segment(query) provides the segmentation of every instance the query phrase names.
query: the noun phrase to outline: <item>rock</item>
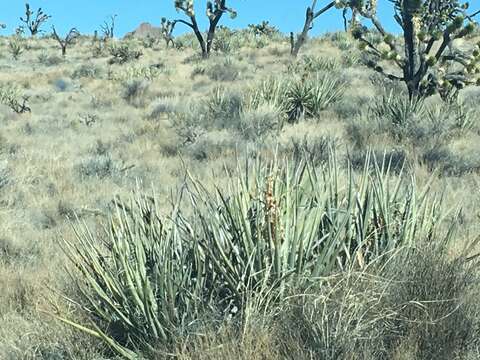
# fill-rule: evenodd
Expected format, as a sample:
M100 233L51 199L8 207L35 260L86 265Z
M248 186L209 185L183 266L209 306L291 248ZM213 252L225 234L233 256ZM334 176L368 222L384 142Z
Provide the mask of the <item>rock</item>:
M135 30L126 34L124 38L145 38L149 36L154 37L160 37L161 35L161 29L152 25L149 23L142 23Z

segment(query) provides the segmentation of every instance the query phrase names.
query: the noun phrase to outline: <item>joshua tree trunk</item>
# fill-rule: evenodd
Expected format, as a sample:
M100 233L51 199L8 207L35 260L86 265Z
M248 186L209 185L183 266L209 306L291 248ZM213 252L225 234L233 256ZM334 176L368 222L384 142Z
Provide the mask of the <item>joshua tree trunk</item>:
M290 35L291 47L291 56L297 57L301 47L304 45L308 38L308 33L313 27L313 23L315 19L328 10L335 6L336 0L331 2L317 12L315 12L315 7L318 0L314 0L311 6L307 8L306 12L306 16L304 26L302 32L298 35L296 41L293 31Z

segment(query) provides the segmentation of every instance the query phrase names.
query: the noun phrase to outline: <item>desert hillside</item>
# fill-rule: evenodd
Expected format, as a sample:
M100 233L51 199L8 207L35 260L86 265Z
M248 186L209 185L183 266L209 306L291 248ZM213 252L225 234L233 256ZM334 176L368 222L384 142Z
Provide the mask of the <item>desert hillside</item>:
M403 83L390 80L371 68L358 42L347 32L329 33L309 40L295 60L290 54L290 37L275 31L267 34L219 28L209 58L202 58L193 34L182 35L168 45L147 23L124 39L98 39L81 35L63 56L56 40L49 36L0 38L0 359L110 359L143 354L146 358L219 359L474 359L480 358L479 274L475 265L480 213L480 87L468 85L448 101L435 94L412 102ZM462 49L472 49L480 38L475 32L453 45Z

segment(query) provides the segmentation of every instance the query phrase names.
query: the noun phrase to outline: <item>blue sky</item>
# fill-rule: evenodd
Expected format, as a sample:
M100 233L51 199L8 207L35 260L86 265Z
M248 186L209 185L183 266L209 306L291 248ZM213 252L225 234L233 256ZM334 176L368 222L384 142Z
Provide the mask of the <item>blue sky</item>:
M52 18L44 29L48 31L53 23L60 31L66 31L73 26L83 33L93 33L111 14L117 14L117 36L122 35L133 29L142 22L149 22L155 25L159 24L161 17L173 18L182 17L174 10L174 0L31 0L30 4L32 8L42 7ZM311 0L232 0L227 3L238 11L238 18L232 21L227 17L222 18L222 24L232 27L244 27L251 23L258 23L264 20L268 20L284 32L298 31L302 28L306 6L311 5ZM7 30L1 31L5 34L11 32L20 24L19 17L23 15L25 3L21 0L0 0L0 22L7 23ZM342 19L341 12L335 9L326 13L316 20L312 34L317 34L327 31L334 31L342 28ZM195 0L198 17L202 26L206 26L205 15L205 0ZM388 0L380 0L380 14L386 14L390 12ZM320 0L318 8L327 3L327 0ZM385 26L391 28L391 23Z

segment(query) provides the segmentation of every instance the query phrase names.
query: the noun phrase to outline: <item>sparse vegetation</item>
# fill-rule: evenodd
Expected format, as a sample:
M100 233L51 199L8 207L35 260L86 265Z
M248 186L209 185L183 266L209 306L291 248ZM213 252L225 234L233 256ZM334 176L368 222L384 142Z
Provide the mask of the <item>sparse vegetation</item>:
M480 142L479 88L475 86L438 87L444 75L434 78L446 62L444 77L459 72L470 79L478 76L473 68L480 36L478 29L463 35L477 15L457 1L394 1L401 24L413 19L418 67L436 33L422 29L436 24L441 33L429 52L434 55L446 44L437 64L429 65L424 77L437 91L406 86L403 71L410 68L404 32L383 36L374 22L386 20L374 11L374 1L334 2L327 14L343 14L347 30L310 38L294 37L304 43L297 57L292 57L289 37L267 21L236 30L219 24L230 11L225 2L194 2L200 12L207 4L209 27L202 35L204 50L195 32L177 33L175 24L199 20L192 1L174 2L187 20L162 20L159 28L146 24L122 39L115 15L95 35L74 35L75 46L58 34L39 36L46 20L38 24L37 36L25 37L23 27L8 26L0 40L0 359L246 359L445 360L480 358L479 254ZM425 14L426 4L448 4L440 12L450 18L440 23ZM392 51L390 41L402 59L382 55ZM315 16L321 3L312 2L309 14ZM64 43L68 57L59 54Z

